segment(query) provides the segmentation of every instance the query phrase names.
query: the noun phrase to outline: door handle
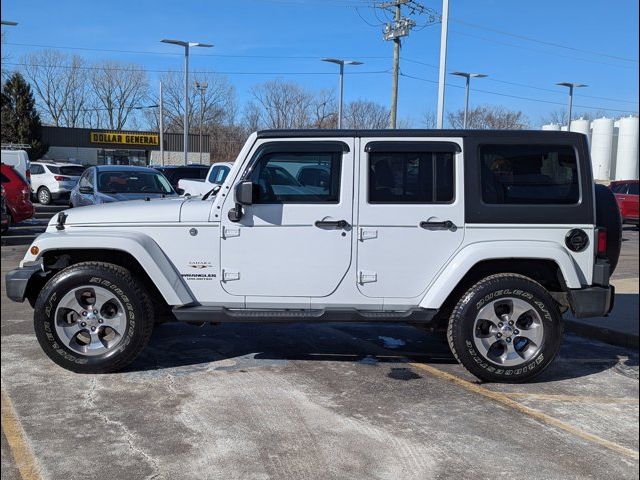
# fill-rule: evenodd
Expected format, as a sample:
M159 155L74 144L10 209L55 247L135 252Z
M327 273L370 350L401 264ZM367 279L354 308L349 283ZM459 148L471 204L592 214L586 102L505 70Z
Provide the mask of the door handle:
M315 226L321 228L332 228L343 229L350 225L348 223L346 220L319 220L315 222Z
M419 225L421 228L430 229L435 229L452 230L456 227L453 222L449 220L444 221L421 221Z

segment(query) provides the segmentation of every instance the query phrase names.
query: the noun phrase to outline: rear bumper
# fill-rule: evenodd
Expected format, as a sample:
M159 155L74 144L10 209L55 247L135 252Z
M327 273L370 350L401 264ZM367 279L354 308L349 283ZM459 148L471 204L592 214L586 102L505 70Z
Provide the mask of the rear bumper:
M608 286L593 286L580 289L571 289L568 293L568 297L571 308L576 318L581 318L600 317L607 316L611 311L614 305L615 291L614 286L610 285Z
M17 302L24 302L27 287L30 280L33 276L43 271L42 264L35 264L22 267L9 271L6 275L5 279L6 293L8 298Z
M51 192L51 196L53 200L69 199L71 191L69 190L61 190L57 192Z

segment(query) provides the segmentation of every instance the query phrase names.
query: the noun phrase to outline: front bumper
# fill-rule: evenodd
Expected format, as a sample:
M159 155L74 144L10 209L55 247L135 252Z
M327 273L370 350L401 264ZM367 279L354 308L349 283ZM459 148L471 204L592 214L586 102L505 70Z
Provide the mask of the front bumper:
M600 317L607 316L613 308L615 295L615 288L611 285L606 286L593 286L580 289L570 289L568 293L568 297L571 308L576 318L581 318Z
M42 264L34 264L12 270L7 273L5 279L6 293L8 298L17 302L23 302L25 298L26 293L29 282L34 275L44 274Z

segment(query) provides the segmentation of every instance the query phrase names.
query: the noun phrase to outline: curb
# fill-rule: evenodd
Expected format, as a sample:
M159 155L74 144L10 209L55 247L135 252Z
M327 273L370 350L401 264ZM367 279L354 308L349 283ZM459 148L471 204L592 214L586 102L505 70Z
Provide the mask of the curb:
M640 350L639 345L639 336L635 334L617 331L582 323L572 319L564 319L565 331L600 341L609 344L632 349L637 351Z

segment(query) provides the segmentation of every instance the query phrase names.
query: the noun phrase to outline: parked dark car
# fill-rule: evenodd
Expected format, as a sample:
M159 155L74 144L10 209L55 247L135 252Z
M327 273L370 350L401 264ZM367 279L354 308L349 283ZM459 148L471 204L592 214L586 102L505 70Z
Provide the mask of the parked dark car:
M613 192L619 207L623 223L633 224L637 226L639 225L639 180L623 180L612 182L609 187Z
M31 194L29 185L25 179L10 166L3 163L1 166L1 181L4 188L4 196L7 213L7 228L14 224L33 217L34 213L34 207L30 199Z
M156 166L154 168L163 174L169 181L171 185L178 193L183 193L178 191L178 182L182 179L205 179L210 166L202 165L189 165L185 166Z
M91 166L85 171L72 191L70 201L72 207L76 207L121 201L170 196L177 195L167 179L161 173L154 169L146 167L111 165Z

